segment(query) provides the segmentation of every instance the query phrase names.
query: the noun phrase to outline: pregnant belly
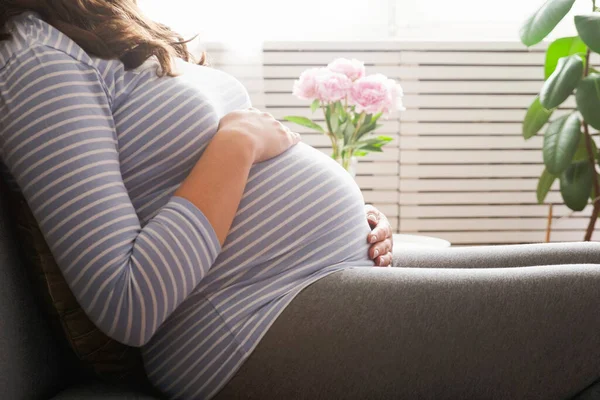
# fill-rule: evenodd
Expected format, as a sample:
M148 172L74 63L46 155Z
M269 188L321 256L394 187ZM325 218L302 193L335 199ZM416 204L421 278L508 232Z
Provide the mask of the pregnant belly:
M300 143L278 157L253 167L236 216L220 255L204 280L202 290L209 295L212 290L221 290L225 287L240 287L267 280L276 280L280 277L302 280L324 269L342 265L363 266L373 266L368 257L367 235L370 230L364 213L364 201L360 190L348 173L329 157L307 145Z

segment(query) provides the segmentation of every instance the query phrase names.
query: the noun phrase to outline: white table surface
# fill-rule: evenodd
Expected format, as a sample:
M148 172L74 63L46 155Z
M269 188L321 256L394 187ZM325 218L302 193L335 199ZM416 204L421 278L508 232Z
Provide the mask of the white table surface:
M399 251L403 249L426 248L446 248L451 246L451 243L449 241L439 238L427 236L420 235L398 234L393 235L394 248L394 252Z

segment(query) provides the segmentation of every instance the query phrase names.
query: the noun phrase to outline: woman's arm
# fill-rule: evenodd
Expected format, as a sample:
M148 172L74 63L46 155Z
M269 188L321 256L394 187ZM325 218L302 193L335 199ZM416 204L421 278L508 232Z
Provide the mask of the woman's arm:
M215 136L189 175L174 194L188 200L202 211L214 229L221 245L223 245L232 223L240 202L248 177L249 172L254 160L252 141L241 135L235 135L234 132L220 131Z
M213 227L222 246L226 238L239 205L247 181L250 168L253 163L265 161L278 155L300 141L300 136L277 121L271 114L253 108L231 112L221 119L219 130L190 174L175 193L176 196L184 197L201 209ZM201 188L210 188L210 190L198 190Z
M252 162L266 153L257 151L259 142L245 140L245 135L235 140L234 129L217 137L177 192L143 228L125 188L120 170L117 137L110 107L111 100L96 69L58 50L45 46L37 46L26 50L13 58L0 72L0 94L2 159L19 185L69 286L89 318L107 335L125 344L139 346L146 344L162 323L205 276L217 256L236 209Z

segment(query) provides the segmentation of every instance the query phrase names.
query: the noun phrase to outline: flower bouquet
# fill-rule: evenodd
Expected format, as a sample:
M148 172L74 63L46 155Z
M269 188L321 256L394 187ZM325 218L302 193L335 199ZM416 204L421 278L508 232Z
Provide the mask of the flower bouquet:
M327 67L309 69L303 72L298 80L294 81L293 94L298 98L312 101L311 109L313 113L320 108L324 114L325 128L307 117L293 116L284 117L285 120L313 129L330 137L332 148L332 157L351 173L351 163L354 157L364 156L370 152L383 152L382 147L393 139L388 136L373 136L374 131L381 127L378 121L382 115L385 119L395 110L404 110L401 100L403 93L401 87L393 80L381 74L365 75L364 63L358 60L341 58L333 61Z

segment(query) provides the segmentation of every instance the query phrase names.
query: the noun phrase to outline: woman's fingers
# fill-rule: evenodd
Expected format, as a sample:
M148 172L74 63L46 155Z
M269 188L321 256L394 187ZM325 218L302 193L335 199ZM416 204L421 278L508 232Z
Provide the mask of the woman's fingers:
M393 234L391 226L385 215L374 207L366 204L365 208L369 224L373 229L368 236L368 242L372 245L369 250L369 257L374 260L375 264L379 266L387 266L391 264L392 260L393 245L392 234Z
M371 228L375 228L379 222L379 214L378 212L368 211L367 214L367 219Z
M365 210L367 218L368 221L371 228L374 228L378 223L379 222L381 213L376 208L371 205L365 205Z
M392 257L392 252L388 252L382 256L377 257L374 261L377 266L385 267L390 266L392 265L393 255Z
M390 224L385 220L380 220L377 225L372 231L369 235L368 239L369 243L374 244L383 241L388 238L392 238L392 232Z
M378 256L381 256L387 254L387 253L392 251L392 240L389 238L387 238L382 241L377 243L370 247L369 251L369 255L371 259L375 260Z

